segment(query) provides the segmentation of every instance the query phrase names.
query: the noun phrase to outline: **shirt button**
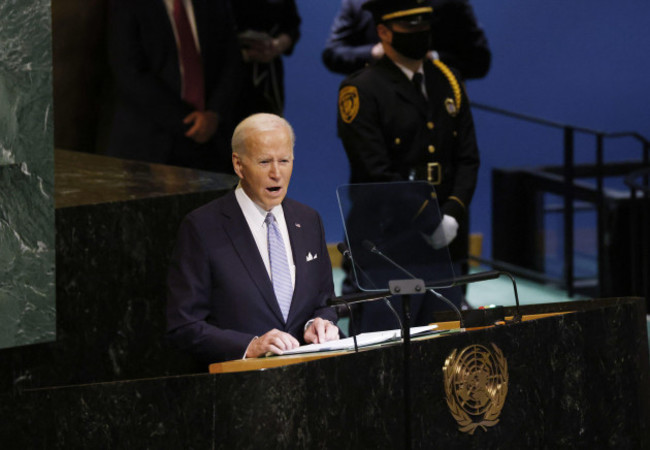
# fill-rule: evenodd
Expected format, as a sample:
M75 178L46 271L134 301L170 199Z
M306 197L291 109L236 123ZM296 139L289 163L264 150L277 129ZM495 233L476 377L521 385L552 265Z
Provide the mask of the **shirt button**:
M395 141L394 141L396 145L400 145L401 143L401 139L399 138L395 138Z
M430 130L434 128L434 123L430 121L428 122L427 123L427 128L430 129Z
M428 148L429 153L434 153L435 151L435 147L433 145L429 145Z

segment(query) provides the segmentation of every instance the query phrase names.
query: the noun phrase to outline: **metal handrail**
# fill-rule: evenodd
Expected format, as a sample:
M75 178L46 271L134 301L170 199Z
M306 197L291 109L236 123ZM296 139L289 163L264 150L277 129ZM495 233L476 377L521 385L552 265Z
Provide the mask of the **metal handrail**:
M613 139L626 137L630 137L642 143L642 166L650 166L650 141L639 133L634 131L618 132L606 132L545 119L471 101L470 105L474 108L524 121L564 130L563 139L564 212L564 259L565 273L564 280L569 297L574 295L574 246L573 233L574 223L573 219L574 213L573 209L575 173L574 148L574 138L576 132L592 135L596 137L596 177L598 197L596 202L597 210L597 223L599 271L598 278L600 287L602 287L605 280L603 270L605 266L604 255L604 225L603 221L605 201L603 181L604 175L604 139L609 138Z

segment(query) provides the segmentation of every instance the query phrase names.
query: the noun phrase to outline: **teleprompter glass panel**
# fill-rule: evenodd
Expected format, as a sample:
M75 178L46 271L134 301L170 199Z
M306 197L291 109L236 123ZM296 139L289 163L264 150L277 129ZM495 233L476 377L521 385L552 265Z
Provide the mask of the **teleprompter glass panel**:
M416 278L422 279L428 287L438 288L451 285L454 275L447 246L437 247L432 237L442 220L434 187L425 181L404 182L351 184L337 187L337 195L346 237L346 243L351 254L354 282L361 290L368 291L387 289L389 281Z

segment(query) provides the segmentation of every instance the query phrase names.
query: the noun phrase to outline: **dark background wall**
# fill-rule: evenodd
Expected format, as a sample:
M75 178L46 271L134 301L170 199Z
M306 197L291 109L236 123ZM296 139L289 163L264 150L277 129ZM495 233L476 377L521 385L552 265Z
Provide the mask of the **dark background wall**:
M467 88L472 101L557 121L605 131L636 131L650 138L650 59L647 55L650 48L650 3L640 0L621 2L602 0L566 2L494 0L472 2L477 16L486 31L493 53L492 69L486 78L467 82ZM286 59L287 105L286 116L296 129L297 137L296 161L290 196L316 207L323 215L329 243L341 240L342 234L335 192L337 186L346 182L348 177L347 159L335 130L337 90L342 77L329 73L320 61L320 53L339 5L338 1L297 0L302 19L302 38L292 56ZM110 116L110 83L105 83L106 67L101 57L103 50L103 19L106 0L53 0L55 115L55 135L57 147L75 150L102 151L106 115ZM482 162L478 188L471 207L472 231L484 233L484 254L489 255L491 224L490 168L562 163L562 135L559 131L536 125L528 125L475 110L475 118ZM605 144L606 159L639 157L639 146L625 139ZM593 138L578 135L576 139L577 161L589 161L593 156Z

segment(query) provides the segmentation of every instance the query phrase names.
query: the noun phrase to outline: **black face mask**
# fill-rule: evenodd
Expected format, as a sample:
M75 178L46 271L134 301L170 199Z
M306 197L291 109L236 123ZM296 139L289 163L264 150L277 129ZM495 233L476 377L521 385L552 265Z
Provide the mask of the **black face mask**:
M399 32L392 30L392 41L391 46L399 53L408 58L416 60L423 59L429 50L431 31L429 30L418 31L409 33Z

